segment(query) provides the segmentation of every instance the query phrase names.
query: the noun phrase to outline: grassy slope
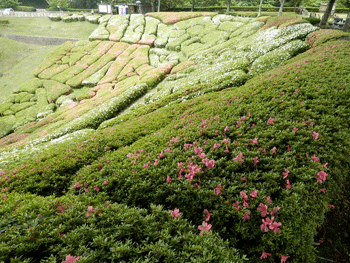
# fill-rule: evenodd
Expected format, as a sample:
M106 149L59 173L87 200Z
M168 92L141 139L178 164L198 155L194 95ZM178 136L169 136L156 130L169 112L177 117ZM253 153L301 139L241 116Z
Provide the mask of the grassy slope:
M1 56L0 63L0 72L4 75L1 77L0 86L1 92L0 97L0 101L4 100L5 98L13 92L15 88L19 86L23 83L34 77L33 71L46 57L47 53L51 51L57 47L55 46L42 46L26 44L18 42L5 38L0 37L0 52Z
M0 87L1 91L0 97L0 101L4 100L9 95L19 86L33 77L32 71L44 60L49 52L56 48L56 46L43 46L26 44L8 39L0 37L0 71L3 75L0 82ZM10 24L5 26L0 26L0 34L12 34L48 37L69 38L86 39L97 26L88 22L73 23L53 22L45 17L35 18L24 18L8 17Z
M344 104L349 96L348 71L343 65L350 48L348 42L338 41L318 47L295 58L283 67L254 78L240 88L232 88L158 110L156 104L123 116L119 125L93 132L81 139L55 147L55 151L48 150L35 157L36 163L30 158L22 166L18 165L8 170L11 182L3 181L3 186L8 188L6 193L10 199L15 198L15 190L45 196L51 193L57 196L67 196L66 191L77 194L79 190L72 187L76 183L87 183L89 200L84 204L95 203L103 196L110 201L148 209L150 203L160 204L167 210L177 207L183 213L182 217L197 225L202 221L201 215L204 208L214 213L211 221L213 232L218 232L223 237L229 237L232 244L250 257L252 262L257 262L262 250L273 254L266 262L277 262L282 254L291 256L289 262L314 262L315 256L312 252L312 242L317 226L322 223L323 213L329 209L324 204L331 203L347 173L348 155L346 150L349 145L339 146L349 141L349 124L343 120L350 115ZM195 157L193 161L202 167L200 191L184 180L176 180L179 171L177 163L184 162L193 155L194 142L203 148L208 158L216 161L215 168L205 172L202 162ZM282 233L265 235L259 230L253 231L246 227L259 228L261 218L255 207L268 195L272 197L273 205L281 207L277 219L282 222ZM241 200L237 191L258 190L259 202L251 202L251 220L242 221L243 211L237 214L232 206L224 203ZM316 174L327 161L329 178L322 186L316 182ZM223 154L224 146L212 150L213 143L223 143L225 125L230 127L226 137L229 141L229 153ZM165 159L159 159L160 165L154 166L153 162L159 153L171 145L172 153L166 155ZM346 77L335 80L329 73L328 68L334 64L338 65L338 73ZM292 188L288 190L281 176L287 167L291 172L289 178ZM74 244L64 251L79 256L85 251ZM242 167L231 160L241 151L246 159ZM223 193L215 197L213 189L221 183L223 187ZM236 122L248 113L252 114L235 129ZM305 154L318 156L321 163L312 162ZM259 138L258 146L246 144L249 139ZM132 165L133 158L124 158L129 153L140 155ZM254 156L260 156L258 166L252 165ZM313 130L321 134L317 140L312 140ZM267 155L256 151L259 147L268 149ZM326 187L326 196L319 193L320 187ZM165 184L167 174L174 180L169 184ZM276 121L270 125L265 122L272 116ZM278 152L276 156L269 150L275 146ZM241 181L241 177L248 178L248 186ZM184 143L190 144L188 151L184 150ZM153 154L137 153L141 149ZM66 235L72 235L72 230L66 229ZM292 127L299 127L297 132L292 131ZM173 141L173 137L179 137L179 142ZM151 168L142 168L147 162ZM83 144L88 139L92 140L90 144ZM298 235L297 242L290 238ZM215 137L215 130L219 130L219 135ZM231 225L235 225L236 231L232 231ZM100 187L97 195L95 186ZM303 197L296 202L299 194ZM201 128L205 132L200 136ZM192 183L199 183L196 178ZM289 145L291 152L286 151ZM204 121L206 128L200 123ZM89 164L92 168L84 168ZM313 222L307 222L311 217Z
M113 235L113 240L130 240L130 236L125 238L108 232L111 218L119 218L112 224L121 225L128 217L119 219L120 214L129 214L145 227L154 223L141 221L144 216L137 215L116 203L126 204L131 207L148 209L152 216L165 223L168 230L175 231L171 221L166 216L166 211L178 207L183 214L176 224L180 223L184 231L196 231L203 219L203 208L213 213L210 222L213 226L210 233L219 233L221 237L229 238L231 244L250 257L251 262L258 262L262 250L272 254L265 262L280 262L281 254L290 256L288 262L315 262L312 245L317 226L321 225L328 204L335 204L337 212L343 204L335 197L348 172L349 112L347 106L349 96L350 82L347 66L350 49L348 42L338 41L322 45L296 57L283 66L252 79L239 89L235 87L163 108L169 102L167 98L116 119L111 127L86 131L86 135L68 142L48 144L47 149L7 169L2 181L3 191L1 213L6 215L0 229L14 238L8 241L4 235L0 247L4 260L12 253L28 258L33 256L44 257L54 253L57 260L63 259L67 254L84 255L86 261L111 255L115 258L121 255L130 260L133 254L130 244L123 247L123 251L112 252L119 245L107 239ZM281 208L276 217L282 224L280 234L260 232L261 217L255 208L268 195L272 197L273 203L269 208L276 206ZM190 184L184 179L176 179L179 173L179 162L185 163L182 167L187 167L189 160L199 165L202 170ZM236 211L231 203L238 200L242 208L242 201L238 191L245 191L249 194L253 190L258 190L258 198L249 202L250 208ZM151 259L156 260L166 256L175 261L175 255L165 255L163 243L155 247L146 247L141 254L152 250ZM101 207L106 199L112 202L112 207L103 207L103 215L95 214L84 222L84 216L89 205ZM204 163L194 153L194 146L203 148L209 159L216 160L213 168L205 169ZM334 252L343 246L336 240L337 247L333 250L320 250L317 256L335 260ZM325 170L328 174L327 182L321 184L315 181L319 170ZM281 177L286 168L291 171L288 177L292 189L286 188L286 181ZM151 203L164 206L164 213L149 208ZM242 164L232 161L241 151L245 159ZM18 228L6 228L7 220L20 219L12 224ZM156 156L167 148L171 148L172 153L166 153L164 158ZM214 189L222 184L222 194L215 195ZM251 211L250 220L242 220L244 213ZM39 226L35 225L39 213L44 215ZM133 241L140 242L137 237L142 230L132 234ZM86 184L87 193L75 184ZM312 136L315 131L319 133L319 138L313 141ZM212 262L224 262L225 254L221 257ZM254 166L254 157L259 157L259 163ZM318 190L322 187L326 189L325 196ZM166 185L167 174L173 179ZM212 149L215 143L221 144L218 149ZM258 145L249 141L258 138ZM57 201L50 194L62 197ZM67 235L67 239L60 240L60 235ZM38 246L43 252L35 255ZM134 158L124 158L129 152ZM277 153L270 152L273 147L277 148ZM242 181L241 177L247 178L247 185ZM31 249L28 239L35 243ZM226 144L230 152L223 152ZM202 243L199 247L206 247L204 238ZM64 227L60 218L66 218ZM28 224L36 229L27 230ZM346 258L347 252L345 248L342 252ZM337 71L328 71L336 66ZM154 164L156 157L160 164ZM321 166L327 162L328 168ZM210 253L218 248L212 247ZM199 190L194 183L200 184ZM321 159L315 162L315 156ZM98 231L104 229L103 235Z

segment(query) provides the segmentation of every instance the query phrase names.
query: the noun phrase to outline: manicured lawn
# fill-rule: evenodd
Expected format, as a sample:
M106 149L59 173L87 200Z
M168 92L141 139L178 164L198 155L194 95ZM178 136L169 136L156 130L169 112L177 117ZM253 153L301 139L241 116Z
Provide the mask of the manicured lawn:
M97 26L96 24L92 24L86 21L73 23L55 22L46 17L9 17L8 19L10 23L8 26L1 26L1 34L15 34L20 35L41 36L63 38L70 38L87 39L91 33Z

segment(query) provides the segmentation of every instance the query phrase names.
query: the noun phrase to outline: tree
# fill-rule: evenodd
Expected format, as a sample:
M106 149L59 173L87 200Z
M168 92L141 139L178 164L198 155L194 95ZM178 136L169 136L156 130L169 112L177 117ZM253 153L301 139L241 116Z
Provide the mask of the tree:
M15 8L21 4L21 3L17 1L19 0L1 0L1 4L0 5L5 8L10 8L17 9Z
M278 14L278 16L281 16L283 11L284 3L285 5L286 0L279 0L280 2L280 6Z
M329 2L326 10L325 13L322 18L321 23L320 21L320 26L325 25L326 25L327 22L332 10L334 4L336 0L329 0Z
M228 0L227 3L227 7L226 14L228 15L230 11L231 4L231 0Z
M259 9L258 13L258 17L260 17L261 16L261 12L263 0L260 0Z
M65 10L70 7L70 1L68 0L49 0L48 5L49 3L50 9L55 10L57 10L58 6L59 6L61 10Z
M160 0L158 0L158 5L157 12L160 12L160 7L161 3Z
M350 29L350 10L349 10L345 23L344 27L343 28L344 31L346 31Z
M196 0L192 0L191 12L193 12L194 11L195 1Z

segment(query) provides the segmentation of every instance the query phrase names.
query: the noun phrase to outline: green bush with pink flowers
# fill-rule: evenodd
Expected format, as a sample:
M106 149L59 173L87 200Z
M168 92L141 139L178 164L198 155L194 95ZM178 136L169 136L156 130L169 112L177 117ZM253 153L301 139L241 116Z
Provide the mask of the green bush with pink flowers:
M6 110L21 112L31 108L34 100L37 109L49 109L54 104L51 115L33 120L22 126L4 126L9 134L0 138L0 262L170 262L292 262L315 262L330 255L321 253L318 229L323 226L327 215L343 204L339 196L349 174L350 112L348 105L350 76L348 68L350 45L347 41L329 41L307 50L304 40L309 33L314 34L313 43L318 42L312 26L294 26L295 32L288 27L281 29L272 28L256 33L262 22L257 22L236 47L232 41L214 43L211 48L176 66L166 63L156 68L150 65L145 53L168 59L171 51L154 49L146 45L96 41L82 45L66 44L51 54L35 73L39 76L46 70L65 64L77 72L58 73L67 83L59 86L47 80L34 80L20 88L0 109L7 123L17 122L6 115ZM69 85L75 77L81 84L103 69L105 75L96 77L98 84L92 88L82 85L77 88ZM289 47L289 57L269 65L285 46ZM213 19L225 29L232 18L223 15ZM116 45L122 45L112 64L108 52ZM257 71L253 65L258 62L268 68ZM259 44L247 41L247 38L265 39ZM287 22L274 20L273 25ZM293 43L301 45L292 50ZM91 66L93 70L83 75ZM273 43L265 37L272 37Z

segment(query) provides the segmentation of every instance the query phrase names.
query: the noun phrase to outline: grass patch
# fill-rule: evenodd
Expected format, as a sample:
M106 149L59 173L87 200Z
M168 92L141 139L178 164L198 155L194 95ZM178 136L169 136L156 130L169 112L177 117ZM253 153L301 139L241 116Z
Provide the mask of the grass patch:
M61 21L57 22L53 21L46 17L9 17L8 20L10 24L7 26L1 28L1 33L6 35L7 34L23 35L36 36L41 36L63 38L69 38L88 39L89 35L96 29L96 25L90 23L86 21L81 22L77 23L65 23Z

